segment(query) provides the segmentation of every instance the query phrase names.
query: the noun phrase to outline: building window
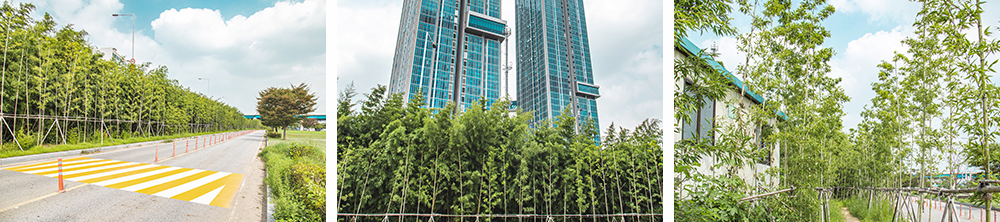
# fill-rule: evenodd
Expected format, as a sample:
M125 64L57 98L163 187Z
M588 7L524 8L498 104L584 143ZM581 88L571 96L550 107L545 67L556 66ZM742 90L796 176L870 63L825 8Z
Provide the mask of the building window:
M756 145L758 149L759 154L757 160L758 163L765 165L770 165L773 161L772 151L773 151L771 144L766 141L766 138L772 134L773 128L767 125L763 125L755 128L755 133Z
M699 138L702 139L706 139L713 143L714 143L714 138L711 134L711 130L714 126L715 110L715 101L709 98L704 98L702 106L688 113L691 121L685 121L682 127L682 140ZM691 85L686 83L684 88L688 89L692 87Z

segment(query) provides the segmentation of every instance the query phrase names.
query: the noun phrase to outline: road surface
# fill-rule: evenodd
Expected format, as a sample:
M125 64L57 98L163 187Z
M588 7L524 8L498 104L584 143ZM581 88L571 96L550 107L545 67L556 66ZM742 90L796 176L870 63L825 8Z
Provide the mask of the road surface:
M996 221L1000 221L1000 220L995 217L1000 216L1000 212L994 211L985 211L980 208L959 204L955 204L955 211L957 212L958 220L956 221L965 222L978 222L985 221L984 213L988 212L994 215L991 220ZM946 203L941 201L935 200L925 199L925 204L923 204L923 213L919 221L930 222L936 222L941 221ZM911 196L907 202L909 207L904 206L900 209L904 212L909 212L909 209L913 209L913 211L917 211L918 202L917 204L918 197ZM905 213L903 217L909 217ZM946 218L944 221L948 221Z
M80 156L63 157L64 192L58 193L58 165L55 159L51 159L15 165L0 166L0 221L260 221L264 206L262 186L263 176L263 164L257 155L263 144L263 131L252 131L245 134L235 133L207 136Z

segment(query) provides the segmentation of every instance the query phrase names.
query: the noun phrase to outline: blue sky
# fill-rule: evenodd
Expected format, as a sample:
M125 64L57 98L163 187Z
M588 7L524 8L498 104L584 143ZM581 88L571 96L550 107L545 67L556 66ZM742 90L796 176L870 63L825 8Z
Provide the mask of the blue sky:
M45 12L51 14L59 27L73 23L75 29L88 31L87 38L93 48L112 47L127 57L134 56L139 63L151 62L153 67L164 65L168 67L168 78L175 79L183 86L231 105L248 114L256 113L256 94L267 87L286 87L292 84L307 83L318 96L317 113L326 113L326 0L259 0L237 1L153 0L149 1L127 0L43 0L30 2L37 6L32 16L39 20ZM132 56L132 19L128 17L112 17L114 13L136 13L134 42L135 52Z

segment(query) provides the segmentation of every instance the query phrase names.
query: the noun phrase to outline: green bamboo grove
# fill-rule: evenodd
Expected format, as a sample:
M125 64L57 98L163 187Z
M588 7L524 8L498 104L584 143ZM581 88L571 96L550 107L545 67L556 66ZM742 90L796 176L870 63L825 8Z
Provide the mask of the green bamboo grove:
M848 204L852 214L860 210L877 218L901 218L905 210L913 213L912 218L922 218L933 215L921 209L903 210L891 197L921 196L918 192L889 191L869 192L869 188L941 189L950 191L925 196L932 198L950 198L947 194L962 189L981 188L962 200L990 208L1000 201L1000 196L985 189L997 186L987 181L1000 178L1000 150L998 124L1000 120L1000 88L994 80L998 60L993 56L1000 52L1000 39L995 38L996 27L984 26L988 19L982 0L919 0L920 7L912 22L913 35L900 40L906 51L896 51L875 66L879 71L866 74L878 77L870 85L874 96L866 103L857 126L845 132L843 104L850 100L841 87L841 79L832 75L830 61L835 52L822 44L833 35L822 23L837 11L824 0L783 1L675 0L675 43L690 33L710 32L720 36L737 36L737 49L747 57L739 64L725 64L746 80L745 86L759 93L787 115L788 119L775 125L777 132L760 136L763 141L780 141L780 165L746 180L733 172L709 174L697 171L700 158L710 156L723 162L716 167L742 166L756 158L753 147L745 146L739 132L717 126L710 127L712 140L685 139L675 143L675 215L678 221L820 221L838 211L829 207L837 199L849 202L874 202L866 204ZM712 56L703 50L686 59L675 59L675 82L684 78L694 83L685 92L675 91L675 122L698 121L695 113L702 102L725 99L723 92L733 89L728 81L703 62L701 55ZM778 175L781 179L777 186L761 188L752 185L762 175ZM746 15L753 21L749 29L737 29L731 22L735 13ZM964 166L979 168L982 172L969 172ZM983 219L990 221L992 214L985 214Z
M406 216L387 216L392 221L429 221L431 214L439 214L433 220L459 220L459 218L442 218L462 215L497 220L518 220L503 215L539 215L534 220L543 220L550 216L555 220L580 220L580 217L561 217L552 215L604 215L625 213L632 216L614 216L615 220L626 218L630 221L658 221L662 219L662 133L659 120L649 118L633 130L610 127L599 145L593 140L596 130L574 132L573 117L562 116L552 123L529 127L528 115L521 113L515 116L508 115L509 101L501 100L489 107L479 104L453 116L453 105L438 111L420 107L424 104L423 96L417 96L404 106L400 94L387 95L385 86L375 87L360 104L360 111L353 110L353 87L348 87L338 98L338 204L343 221L360 214L378 214L370 217L358 217L357 220L382 220L386 214L410 214Z
M238 109L194 92L167 77L168 69L164 66L152 68L150 63L138 65L118 63L101 59L102 55L84 39L87 33L70 25L59 28L47 12L42 20L34 20L28 15L35 9L32 4L13 5L5 2L0 10L0 60L0 113L2 117L0 139L3 151L22 150L44 144L68 144L100 140L114 140L124 138L226 130L259 126L259 121L245 119Z

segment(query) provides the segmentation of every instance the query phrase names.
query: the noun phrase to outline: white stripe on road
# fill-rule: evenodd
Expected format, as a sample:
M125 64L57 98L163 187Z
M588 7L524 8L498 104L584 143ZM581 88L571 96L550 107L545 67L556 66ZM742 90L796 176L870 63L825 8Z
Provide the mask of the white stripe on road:
M190 190L201 186L216 180L222 178L231 174L232 173L220 172L215 173L207 176L166 190L153 194L153 195L165 197L170 198L177 195Z
M155 165L141 165L139 166L123 169L96 174L79 177L73 178L68 180L76 181L80 181L111 175L117 174L130 171L134 171L157 166Z
M214 200L225 186L220 186L220 187L212 191L192 200L189 202L199 203L203 204L210 205L211 201Z
M68 171L64 169L63 175L65 176L82 173L101 170L130 165L135 165L139 163L125 162L119 161L120 163L104 166L91 168L83 169L72 170ZM50 177L54 177L59 175L58 171L57 173L47 174L49 175L44 175L42 176Z
M172 175L154 180L138 184L123 188L121 190L131 191L135 191L143 189L161 184L175 180L201 172L206 170L200 170L194 169L196 170L191 170Z
M84 164L68 166L65 165L64 164L62 168L64 172L66 172L74 169L87 167L95 165L110 163L118 162L122 162L124 161L108 160L102 160L100 161L96 161ZM26 172L24 173L28 173L35 174L43 172L48 171L58 170L58 165L50 168L35 170Z
M124 177L117 178L110 180L103 181L95 183L93 183L94 185L105 186L118 183L140 178L152 175L154 175L175 170L184 169L179 167L171 167L158 170L143 173ZM149 165L152 166L157 166L155 165Z
M57 169L58 167L58 162L56 161L51 165L47 165L39 166L23 169L19 169L18 171L20 172L32 174L36 174L38 172L42 172ZM71 163L87 163L100 162L109 161L111 160L97 159L87 159L89 160L79 161L75 161ZM64 170L68 167L66 166L67 162L64 161L63 163L64 165ZM25 170L30 170L31 171L27 171Z

